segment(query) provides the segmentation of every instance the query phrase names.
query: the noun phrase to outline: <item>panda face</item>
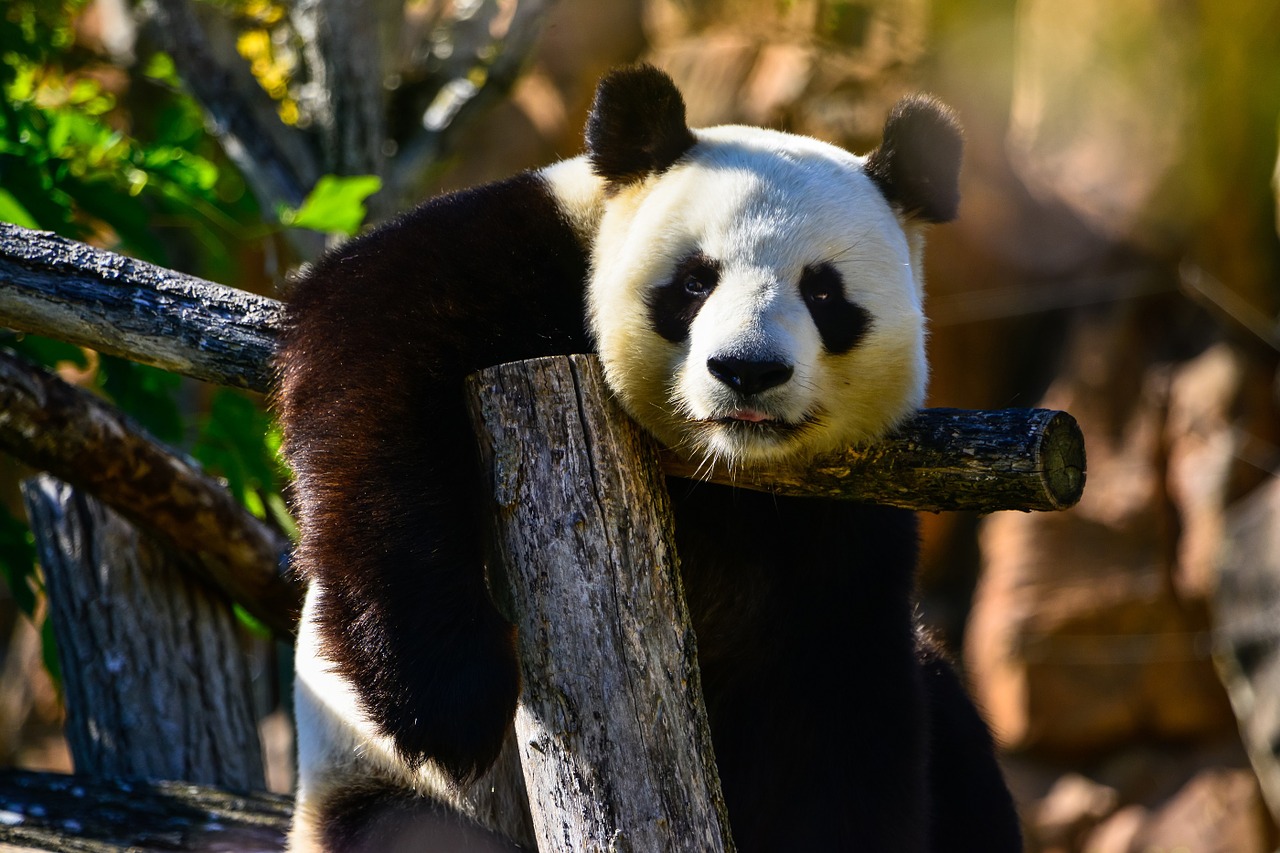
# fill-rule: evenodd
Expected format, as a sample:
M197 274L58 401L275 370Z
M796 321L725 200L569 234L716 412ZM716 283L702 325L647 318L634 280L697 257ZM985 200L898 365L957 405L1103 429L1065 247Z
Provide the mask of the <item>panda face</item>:
M726 127L696 131L697 143L671 168L609 194L595 243L589 302L591 321L607 379L629 413L672 449L696 460L720 459L731 465L802 458L880 436L922 403L925 382L924 327L915 238L864 171L864 160L814 140L754 128Z

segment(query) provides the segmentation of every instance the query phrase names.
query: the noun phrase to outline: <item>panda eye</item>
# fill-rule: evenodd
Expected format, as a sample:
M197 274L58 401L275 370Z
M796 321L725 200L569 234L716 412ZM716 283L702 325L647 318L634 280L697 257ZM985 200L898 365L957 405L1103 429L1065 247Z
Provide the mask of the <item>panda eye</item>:
M827 351L834 354L847 352L856 344L871 325L872 320L868 312L860 306L849 301L845 293L840 273L830 264L825 263L815 266L807 267L802 274L799 283L799 291Z
M830 265L824 264L816 267L809 267L805 269L800 280L799 287L802 296L809 304L823 303L838 297L842 295L842 283L839 275Z
M685 275L683 286L684 292L690 296L702 298L709 295L716 283L714 271L704 269L689 272Z
M719 269L715 261L698 252L687 258L677 267L672 282L687 298L704 299L714 290L718 283Z
M646 298L654 331L667 340L678 343L686 339L694 320L719 280L719 263L698 251L682 259L667 281L653 289Z

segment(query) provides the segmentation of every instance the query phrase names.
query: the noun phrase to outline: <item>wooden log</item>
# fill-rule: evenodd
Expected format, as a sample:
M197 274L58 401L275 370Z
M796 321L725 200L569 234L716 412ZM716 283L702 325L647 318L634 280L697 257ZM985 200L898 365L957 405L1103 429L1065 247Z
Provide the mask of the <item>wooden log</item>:
M115 407L15 357L0 352L0 448L32 466L82 488L193 557L193 566L282 638L292 635L300 608L301 590L289 572L280 570L291 546L287 539L241 507L220 482L201 471L197 464L148 436Z
M270 364L282 318L281 302L213 283L47 233L0 222L0 325L73 343L204 380L265 392L273 381Z
M891 435L870 446L852 448L819 458L803 466L729 470L719 464L707 472L666 450L661 457L666 473L792 496L810 496L870 502L924 511L969 510L988 512L1003 510L1063 510L1077 503L1084 489L1086 466L1083 436L1074 418L1065 412L1042 409L975 410L923 409Z
M717 851L732 849L701 691L694 636L685 604L674 550L671 514L653 443L612 406L594 362L577 356L514 363L482 372L469 386L470 404L489 478L498 557L490 565L506 567L490 581L519 630L524 684L515 726L540 851L574 850Z
M244 788L263 788L264 776L247 663L230 602L177 565L183 558L140 535L136 528L92 498L45 474L21 484L42 567L66 694L66 733L77 771L87 774L187 781Z
M283 795L222 789L180 782L141 781L8 770L0 770L0 849L51 851L62 853L120 853L124 851L282 851L291 813L291 800Z

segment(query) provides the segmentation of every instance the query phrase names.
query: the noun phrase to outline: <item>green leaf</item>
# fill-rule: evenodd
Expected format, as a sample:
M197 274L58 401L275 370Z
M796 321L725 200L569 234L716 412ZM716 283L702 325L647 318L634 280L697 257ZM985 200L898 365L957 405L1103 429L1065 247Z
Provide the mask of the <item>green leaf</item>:
M83 350L78 346L54 339L30 334L13 333L16 337L10 340L0 335L0 343L18 353L29 360L51 369L55 369L60 362L69 361L82 370L89 364Z
M7 190L0 188L0 221L6 222L28 228L34 229L39 228L39 224L20 202Z
M34 539L26 524L12 515L4 506L0 504L0 571L3 575L14 600L23 613L32 617L36 606L33 581L35 577L35 554Z
M175 445L180 443L184 433L183 421L174 397L182 377L163 370L103 355L100 362L99 380L102 388L118 406L130 415L154 436L164 442Z
M252 400L236 390L221 388L214 395L208 415L203 419L192 453L205 469L226 479L229 491L256 516L264 517L267 510L260 492L275 490L278 480L274 457L275 448L268 439L271 418Z
M175 86L179 86L181 82L178 76L175 63L169 54L162 52L157 52L151 56L142 69L142 75L157 81Z
M345 177L327 175L320 178L301 206L295 211L282 211L281 221L288 226L330 233L355 234L368 214L363 201L381 189L381 179L372 175Z

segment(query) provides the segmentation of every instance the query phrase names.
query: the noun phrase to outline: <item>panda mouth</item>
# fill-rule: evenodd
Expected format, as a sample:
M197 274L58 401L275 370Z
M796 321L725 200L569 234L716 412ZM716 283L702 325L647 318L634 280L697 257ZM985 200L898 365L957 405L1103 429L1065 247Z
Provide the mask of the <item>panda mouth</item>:
M737 409L724 416L708 419L709 423L741 431L773 433L789 433L802 428L803 423L794 423L782 420L756 409Z

